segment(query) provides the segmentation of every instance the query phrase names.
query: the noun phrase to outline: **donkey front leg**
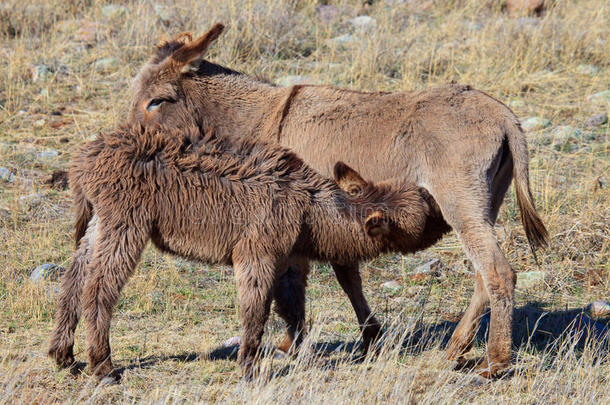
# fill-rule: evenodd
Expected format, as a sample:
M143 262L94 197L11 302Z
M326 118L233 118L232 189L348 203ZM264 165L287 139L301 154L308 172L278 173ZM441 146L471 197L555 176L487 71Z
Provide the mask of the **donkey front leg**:
M94 216L89 223L86 234L79 242L79 246L72 258L70 266L62 277L62 282L58 300L54 329L52 331L48 353L50 357L54 358L60 367L70 367L74 362L73 346L74 342L74 333L79 320L81 309L81 294L86 276L87 267L91 259L93 245L94 247L97 231L97 217Z
M245 379L251 379L255 373L254 363L258 360L260 347L265 324L269 316L275 281L276 269L275 270L276 260L256 258L242 253L234 255L233 261L237 283L238 296L240 303L240 314L242 326L242 340L238 355L238 362L242 368Z
M288 264L288 268L284 274L278 280L274 289L275 311L286 323L286 334L278 349L286 353L294 353L302 342L305 334L305 291L309 269L309 261L305 258L291 258Z
M331 264L334 270L340 285L349 298L357 317L363 337L363 352L366 354L381 334L381 327L379 323L372 314L366 299L363 294L361 278L359 272L359 267L356 262L355 264L345 265Z
M99 233L92 260L89 266L88 277L85 283L83 294L83 314L87 328L87 349L92 372L99 379L109 376L114 381L117 377L109 375L113 369L111 358L109 339L109 330L113 308L118 300L121 290L138 262L149 236L148 232L144 229L131 225L106 224L100 218Z

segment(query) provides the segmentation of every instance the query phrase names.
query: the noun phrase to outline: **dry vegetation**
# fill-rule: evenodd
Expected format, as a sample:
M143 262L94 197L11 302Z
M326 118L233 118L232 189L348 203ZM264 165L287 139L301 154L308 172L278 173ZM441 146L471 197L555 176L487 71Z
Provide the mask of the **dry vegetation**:
M610 215L608 123L592 129L585 126L586 117L610 109L610 7L606 0L558 1L540 18L507 16L496 1L420 1L380 0L364 10L360 1L332 1L336 8L318 12L316 0L114 1L126 8L110 8L101 0L10 0L0 3L0 166L10 170L0 181L0 403L69 401L114 402L267 402L568 403L610 403L610 356L607 342L602 344L605 321L593 322L578 313L588 302L610 298ZM520 117L538 116L550 119L551 126L530 132L531 174L538 205L552 236L551 248L538 254L541 267L537 267L527 246L512 191L508 195L496 229L501 245L518 273L528 272L518 284L514 368L508 377L491 383L465 371L453 371L442 350L472 291L471 269L453 233L432 249L407 257L382 257L362 267L367 295L388 331L379 355L358 360L359 331L349 303L327 265L317 265L311 273L307 308L312 330L306 347L296 359L264 357L262 378L252 383L242 381L232 348L222 348L222 342L239 333L236 293L231 269L190 263L147 250L118 307L111 335L115 363L125 368L121 385L98 388L86 369L76 376L58 369L45 355L58 281L32 282L30 272L39 264L49 262L66 267L72 250L70 192L50 189L44 182L55 169L65 169L76 146L124 119L129 82L158 40L186 30L200 35L219 20L229 28L209 53L210 59L242 71L276 80L284 75L303 75L313 81L369 90L421 89L455 80L482 89L508 103ZM413 277L413 268L435 257L442 262L439 275ZM284 325L273 315L265 337L268 347L279 340ZM361 13L376 19L376 28L357 29L348 21ZM83 328L78 327L76 348L78 360L85 361ZM566 138L556 133L558 125L576 127L581 133ZM392 290L380 287L387 280L397 280L401 287ZM481 356L483 338L470 357Z

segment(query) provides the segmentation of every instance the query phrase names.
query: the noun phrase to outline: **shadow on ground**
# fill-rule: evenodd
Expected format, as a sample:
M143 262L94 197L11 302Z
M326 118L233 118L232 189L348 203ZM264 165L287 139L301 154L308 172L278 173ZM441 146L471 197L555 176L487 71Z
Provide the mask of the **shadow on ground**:
M610 352L610 319L602 320L595 320L588 317L583 309L544 311L541 304L535 302L516 309L514 314L513 345L517 348L528 346L536 351L553 354L557 349L558 338L574 339L572 343L575 350L582 350L591 339L599 340L601 349L598 355L602 358ZM442 349L448 344L450 337L458 322L443 321L435 324L419 323L413 332L409 333L403 341L403 353L411 355L415 355L439 344ZM136 360L124 367L114 370L119 377L127 370L149 368L166 361L191 362L202 359L213 360L237 360L238 345L226 347L220 347L206 353L198 353L192 352L166 356L150 356ZM333 367L336 361L329 358L335 353L346 353L352 356L351 361L358 362L362 360L359 350L359 342L332 341L315 343L314 350L321 360L320 367ZM486 343L489 324L489 312L481 318L475 344ZM286 375L288 368L275 374L275 376ZM82 364L78 363L77 371L82 370Z

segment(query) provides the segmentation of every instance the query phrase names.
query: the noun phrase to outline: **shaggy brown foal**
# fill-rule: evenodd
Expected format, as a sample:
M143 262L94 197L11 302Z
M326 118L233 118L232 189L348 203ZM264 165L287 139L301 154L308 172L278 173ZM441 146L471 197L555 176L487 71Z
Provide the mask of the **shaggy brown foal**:
M74 362L73 345L81 305L87 328L87 349L92 371L99 378L115 378L110 356L109 329L112 311L122 288L133 271L148 240L163 251L206 262L233 265L237 281L243 336L238 358L246 376L250 377L273 297L294 334L303 328L304 298L301 292L305 274L293 280L282 277L289 261L303 258L344 264L375 256L396 248L389 236L395 226L412 229L413 240L419 239L434 208L426 192L413 186L372 185L343 163L336 166L337 182L353 190L352 194L344 192L332 181L317 174L292 152L277 145L205 134L194 128L183 130L152 129L144 130L139 126L118 129L84 145L73 161L70 173L70 182L81 208L79 216L90 219L70 266L63 279L49 353L60 365L69 366Z
M130 119L146 126L158 123L174 127L189 125L212 126L222 134L237 134L263 140L272 140L295 151L311 167L324 175L331 175L336 160L341 160L356 168L366 178L377 182L390 179L407 184L415 184L428 190L440 208L442 215L428 225L428 231L415 249L423 249L435 243L451 227L457 234L476 272L474 293L469 306L453 335L448 350L449 358L457 359L472 347L478 321L488 305L492 308L486 359L480 365L481 375L495 375L509 364L516 275L498 245L493 227L505 195L513 179L525 233L533 249L545 245L548 234L536 210L529 183L527 142L516 115L501 102L467 85L449 84L420 91L388 92L363 92L322 85L302 85L279 87L205 60L206 49L222 32L223 26L217 23L209 32L194 40L184 34L157 47L151 59L142 67L133 84ZM350 298L361 326L368 320L369 326L363 327L364 341L379 328L363 295L357 262L346 264L332 264L340 284ZM307 260L292 263L290 267L301 267L306 273ZM413 250L409 249L399 249L403 254Z

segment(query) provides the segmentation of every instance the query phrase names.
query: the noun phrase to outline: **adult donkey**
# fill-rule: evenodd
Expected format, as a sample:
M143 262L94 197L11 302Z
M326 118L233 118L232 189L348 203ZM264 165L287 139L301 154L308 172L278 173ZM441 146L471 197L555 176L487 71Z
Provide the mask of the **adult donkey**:
M505 194L513 178L522 221L529 242L533 249L546 244L547 232L535 208L529 185L527 142L517 117L505 105L484 93L465 85L446 85L419 92L366 93L327 86L303 85L278 87L202 59L206 49L222 33L223 25L218 24L196 41L187 33L160 45L148 63L143 66L133 83L130 119L145 126L160 123L172 126L197 125L201 127L213 127L222 134L240 133L259 138L270 138L295 151L310 165L324 175L331 175L334 162L342 159L372 181L388 179L414 183L427 189L439 205L444 219L432 225L427 236L420 244L400 249L405 252L424 248L435 243L450 226L455 230L476 271L474 296L451 339L448 350L450 359L458 359L471 348L478 321L488 304L492 307L487 355L480 365L480 374L487 376L495 375L509 364L516 275L498 246L493 227ZM365 349L381 330L363 295L357 264L333 266L339 282L351 301L361 326ZM303 261L293 264L284 277L288 286L290 279L307 273L309 263ZM274 298L279 304L290 300L290 294L283 296L280 291ZM289 334L281 347L287 348L294 336ZM295 320L284 316L293 331Z

